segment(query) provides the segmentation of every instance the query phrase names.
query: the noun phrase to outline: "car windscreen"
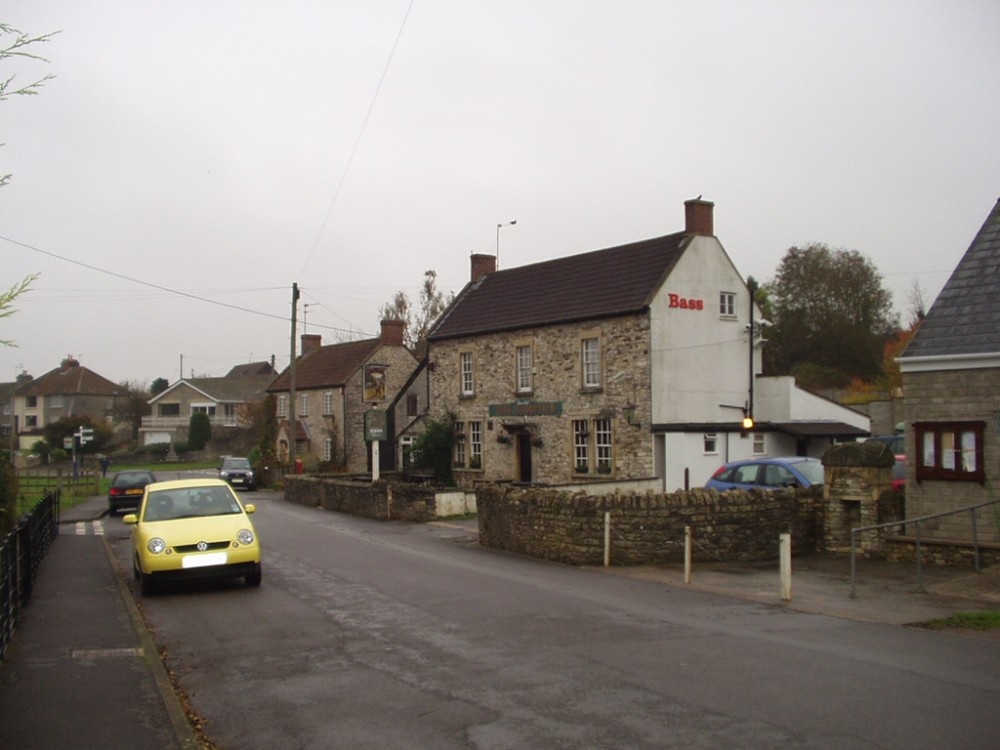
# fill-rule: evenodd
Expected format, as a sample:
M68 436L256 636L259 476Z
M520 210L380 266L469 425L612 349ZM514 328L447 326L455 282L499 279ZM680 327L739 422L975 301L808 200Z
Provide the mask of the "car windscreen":
M243 470L250 469L249 461L245 459L228 459L223 462L222 469L225 470Z
M191 488L162 490L150 492L144 506L144 521L162 521L198 517L237 514L242 512L242 508L226 487L195 487Z

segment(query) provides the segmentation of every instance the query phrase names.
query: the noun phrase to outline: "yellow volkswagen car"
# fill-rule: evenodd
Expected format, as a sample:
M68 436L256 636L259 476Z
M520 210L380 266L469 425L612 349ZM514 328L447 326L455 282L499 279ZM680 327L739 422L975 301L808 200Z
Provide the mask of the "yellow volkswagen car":
M243 505L233 489L224 481L215 478L157 482L146 486L139 512L124 516L124 523L132 525L133 568L143 596L151 594L160 580L223 577L243 577L247 586L259 586L261 582L261 551L256 531L249 517L256 510L253 504Z

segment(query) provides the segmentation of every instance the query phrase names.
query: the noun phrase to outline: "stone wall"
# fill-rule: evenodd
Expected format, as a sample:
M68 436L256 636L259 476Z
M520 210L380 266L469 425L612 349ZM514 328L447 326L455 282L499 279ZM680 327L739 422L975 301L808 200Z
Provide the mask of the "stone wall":
M826 551L849 552L851 543L851 529L876 525L903 518L901 496L892 491L892 467L896 460L887 445L873 441L860 443L844 443L833 446L825 453L823 459L825 478L823 501L824 513L822 546ZM862 554L881 554L889 530L882 529L859 533L856 541Z
M476 488L480 542L487 546L574 565L601 565L604 558L605 513L611 513L611 560L612 565L651 565L683 561L685 526L691 526L694 540L693 555L696 560L754 561L777 558L780 533L791 533L794 554L802 554L816 550L822 501L818 490L787 490L768 493L735 491L724 493L703 489L672 493L621 493L605 496L590 496L583 493L573 494L552 489L486 485Z
M378 520L400 520L416 522L427 522L437 518L434 489L422 486L381 481L375 483L314 476L290 476L285 476L285 500L296 503Z

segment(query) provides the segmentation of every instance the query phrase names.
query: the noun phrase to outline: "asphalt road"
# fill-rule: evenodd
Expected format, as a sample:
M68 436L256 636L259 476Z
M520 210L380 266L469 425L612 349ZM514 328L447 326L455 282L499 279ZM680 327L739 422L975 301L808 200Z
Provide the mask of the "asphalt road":
M483 549L461 525L380 523L285 503L276 495L260 491L246 497L258 506L255 522L265 547L263 586L249 590L237 582L177 586L140 601L154 637L204 725L205 735L221 750L261 748L837 748L990 748L1000 745L1000 647L996 641L800 613L647 581L527 559ZM119 519L108 519L106 534L127 570L127 531Z

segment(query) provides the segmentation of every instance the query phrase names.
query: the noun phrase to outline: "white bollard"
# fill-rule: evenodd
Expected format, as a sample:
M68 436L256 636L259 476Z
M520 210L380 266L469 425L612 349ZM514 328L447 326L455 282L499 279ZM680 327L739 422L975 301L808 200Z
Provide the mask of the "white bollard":
M791 568L791 535L786 533L780 535L779 547L780 563L781 597L782 601L791 601L792 597Z
M689 585L691 581L692 546L692 531L690 526L685 526L684 567L684 582Z

